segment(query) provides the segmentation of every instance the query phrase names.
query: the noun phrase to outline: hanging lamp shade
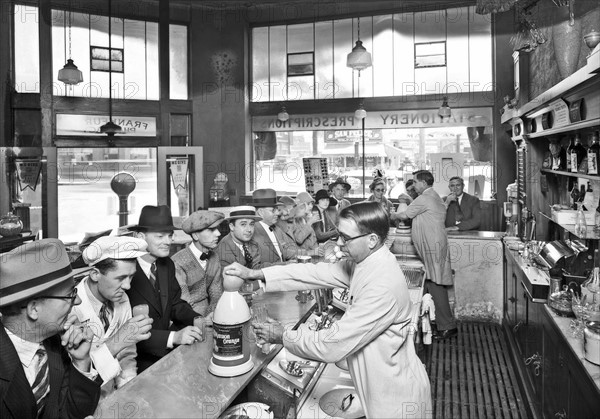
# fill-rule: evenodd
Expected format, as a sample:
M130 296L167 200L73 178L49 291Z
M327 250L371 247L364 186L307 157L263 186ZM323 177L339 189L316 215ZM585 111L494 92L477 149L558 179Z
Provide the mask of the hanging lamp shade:
M443 101L443 102L441 106L438 111L438 115L442 118L450 117L451 115L451 109L448 104L448 98L444 96Z
M289 115L287 112L285 107L282 107L281 111L278 113L277 117L280 121L284 122L288 120L289 120Z
M105 133L109 135L113 135L122 131L122 127L112 122L112 120L110 120L99 128L101 133Z
M359 71L363 70L372 66L372 62L371 55L366 49L363 45L361 40L359 39L352 50L352 52L347 55L347 66L355 70Z
M83 81L83 74L74 63L72 59L69 58L63 68L59 71L58 76L58 80L68 85L77 85Z
M362 119L366 118L367 114L366 110L365 110L363 105L361 104L357 110L356 108L354 115L356 119Z

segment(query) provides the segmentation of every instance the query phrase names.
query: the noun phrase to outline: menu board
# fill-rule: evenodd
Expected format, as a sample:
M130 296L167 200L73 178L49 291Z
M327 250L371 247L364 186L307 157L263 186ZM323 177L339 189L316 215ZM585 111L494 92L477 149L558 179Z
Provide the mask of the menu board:
M329 183L327 160L326 158L303 158L304 173L305 177L306 191L313 196L319 189L328 189Z

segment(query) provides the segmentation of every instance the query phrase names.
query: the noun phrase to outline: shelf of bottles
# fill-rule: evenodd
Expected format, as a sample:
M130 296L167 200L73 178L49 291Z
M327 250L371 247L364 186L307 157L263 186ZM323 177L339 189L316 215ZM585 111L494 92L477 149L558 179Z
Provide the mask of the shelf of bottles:
M540 215L546 218L552 222L558 225L566 231L580 239L600 240L600 232L594 228L596 226L587 226L583 232L581 229L577 228L575 224L565 224L556 222L552 217L542 212L539 212Z

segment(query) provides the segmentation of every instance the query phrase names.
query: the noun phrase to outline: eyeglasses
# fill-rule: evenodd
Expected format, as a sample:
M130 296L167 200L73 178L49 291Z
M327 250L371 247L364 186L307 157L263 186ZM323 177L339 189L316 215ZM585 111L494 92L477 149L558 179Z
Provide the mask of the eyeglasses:
M65 296L43 296L45 295L40 296L36 296L36 298L55 299L71 299L70 304L73 305L78 295L78 292L76 288L73 288L73 289L69 295Z
M379 189L374 189L375 192L385 192L385 189L383 189L377 188Z
M368 235L373 234L375 233L366 233L358 236L352 237L350 237L338 231L338 235L342 242L342 244L346 244L356 239L367 236Z

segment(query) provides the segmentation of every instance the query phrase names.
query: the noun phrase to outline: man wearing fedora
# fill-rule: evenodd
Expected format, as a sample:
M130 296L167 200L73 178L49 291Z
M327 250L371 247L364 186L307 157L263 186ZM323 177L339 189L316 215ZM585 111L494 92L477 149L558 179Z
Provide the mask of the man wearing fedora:
M346 194L350 191L351 185L342 177L338 177L333 183L329 185L329 189L333 196L337 201L335 209L338 214L344 208L351 205L350 201L345 198Z
M239 206L231 209L229 216L224 220L229 223L230 233L225 236L220 242L217 248L220 262L222 267L228 266L235 261L251 269L258 269L262 266L261 262L259 246L253 239L256 222L261 220L261 217L257 215L256 208L249 206Z
M7 419L73 417L85 417L94 413L99 399L101 381L93 368L89 352L93 335L90 328L77 322L76 316L71 313L72 306L80 303L73 278L88 268L72 270L64 243L56 239L44 239L22 245L0 257L0 310L2 317L0 332L0 418Z
M87 322L94 334L91 352L91 358L94 366L103 380L102 391L103 396L110 394L115 388L119 388L137 375L136 350L136 343L150 338L152 319L147 315L137 315L132 318L132 310L126 291L130 289L132 279L136 271L136 259L146 254L147 243L143 240L124 236L104 236L92 242L82 253L83 260L91 269L88 275L77 286L78 295L82 302L72 310L82 322Z
M148 304L149 308L149 314L153 321L150 338L137 344L138 358L137 356L138 372L143 371L166 354L175 346L184 344L189 345L202 339L201 322L194 322L195 318L199 316L186 301L181 298L181 289L176 277L175 265L169 257L174 228L170 208L163 206L146 206L142 208L138 225L130 228L141 239L147 243L147 254L137 258L136 272L131 283L131 287L127 292L131 305Z
M196 312L205 317L212 313L223 291L222 280L222 272L218 254L214 251L217 247L220 235L219 226L224 218L224 214L214 211L201 210L193 213L183 221L182 230L191 237L193 241L190 245L173 255L172 259L175 264L177 280L181 288L181 297L189 303Z
M266 266L285 263L295 258L297 254L297 246L277 224L279 213L279 207L283 205L277 201L276 191L272 189L256 189L252 195L252 204L257 210L257 215L263 219L255 224L254 240L259 246L261 262Z

